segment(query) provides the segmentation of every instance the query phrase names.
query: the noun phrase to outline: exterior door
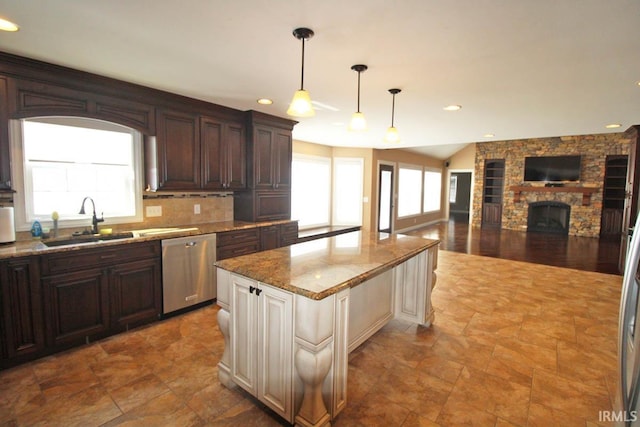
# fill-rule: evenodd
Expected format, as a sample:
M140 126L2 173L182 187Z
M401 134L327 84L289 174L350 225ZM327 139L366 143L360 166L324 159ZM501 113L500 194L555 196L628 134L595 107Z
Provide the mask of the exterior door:
M393 199L394 177L394 166L381 164L379 167L378 194L378 232L392 233L393 211Z
M451 172L449 194L449 207L450 219L457 220L469 220L471 191L471 172Z

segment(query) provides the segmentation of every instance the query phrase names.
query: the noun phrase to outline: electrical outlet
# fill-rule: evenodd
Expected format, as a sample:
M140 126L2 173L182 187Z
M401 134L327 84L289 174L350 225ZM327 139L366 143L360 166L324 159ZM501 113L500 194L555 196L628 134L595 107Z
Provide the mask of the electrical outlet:
M199 215L201 212L200 208L200 204L194 204L194 214Z
M162 216L162 206L147 206L146 209L146 216L149 217L158 217Z

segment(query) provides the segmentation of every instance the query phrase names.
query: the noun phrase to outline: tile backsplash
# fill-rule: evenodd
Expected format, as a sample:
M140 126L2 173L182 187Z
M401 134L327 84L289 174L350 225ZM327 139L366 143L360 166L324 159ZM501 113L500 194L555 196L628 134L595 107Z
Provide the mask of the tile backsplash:
M198 224L233 220L233 195L229 193L195 194L184 194L180 193L170 194L156 194L147 196L143 199L144 217L143 228L178 225ZM158 206L161 211L161 216L148 216L147 214L158 210ZM199 214L195 213L198 208Z

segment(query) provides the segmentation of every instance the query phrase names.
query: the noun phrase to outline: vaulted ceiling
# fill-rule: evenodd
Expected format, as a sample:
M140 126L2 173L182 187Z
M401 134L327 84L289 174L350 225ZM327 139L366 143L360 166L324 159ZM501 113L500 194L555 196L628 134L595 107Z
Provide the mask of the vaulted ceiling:
M316 116L300 120L293 133L296 139L336 146L358 146L382 148L410 147L443 160L468 143L536 137L619 132L640 121L640 3L636 0L378 0L356 1L334 0L188 0L184 1L154 0L0 0L0 15L19 24L20 32L0 34L0 50L145 85L243 110L252 109L285 117L289 101L300 83L301 42L293 37L292 30L305 25L316 33L305 45L305 87L317 105ZM361 107L370 129L362 135L346 131L351 114L356 110L357 75L350 66L364 63L370 68L361 75ZM391 121L391 88L403 89L396 97L395 123L403 141L392 147L382 139ZM269 106L260 106L255 101L263 96L275 101ZM463 106L453 113L442 109L451 104ZM615 130L604 127L613 123L622 125Z

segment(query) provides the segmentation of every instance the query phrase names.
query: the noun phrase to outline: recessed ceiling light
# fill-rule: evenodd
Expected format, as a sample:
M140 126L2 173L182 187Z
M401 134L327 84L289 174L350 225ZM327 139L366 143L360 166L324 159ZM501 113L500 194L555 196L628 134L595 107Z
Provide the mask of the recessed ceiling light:
M491 138L495 137L495 134L491 133L486 133L488 134L484 134L483 137L487 138Z
M607 124L605 127L605 128L610 129L620 128L621 126L621 124L613 123L611 124Z
M457 111L461 109L462 107L459 105L449 105L443 108L443 109L447 111Z
M266 98L261 98L257 100L257 103L263 105L272 105L273 103L274 102L270 99Z
M0 30L4 31L13 32L18 31L19 29L18 25L10 21L0 18Z

